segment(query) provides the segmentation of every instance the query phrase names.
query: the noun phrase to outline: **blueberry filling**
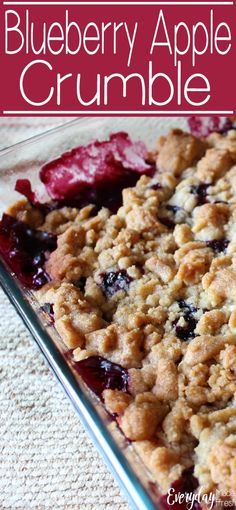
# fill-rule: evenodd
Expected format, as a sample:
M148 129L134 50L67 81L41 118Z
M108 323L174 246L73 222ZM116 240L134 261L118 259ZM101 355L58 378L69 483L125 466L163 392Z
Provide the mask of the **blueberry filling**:
M160 183L156 183L152 185L151 184L151 189L155 190L159 190L162 189L162 185Z
M53 304L49 303L45 303L45 304L41 306L41 310L47 314L51 319L54 323L54 313Z
M172 214L175 214L182 209L180 206L168 204L166 205L166 209L172 212L174 213Z
M229 244L230 241L226 239L222 239L218 240L214 240L206 241L206 245L211 248L214 252L218 253L223 252L225 253Z
M201 183L197 185L192 185L190 189L190 193L191 193L197 197L197 205L199 206L204 204L208 202L207 195L207 190L209 186L209 184Z
M102 397L102 392L106 389L110 389L122 391L128 394L128 388L129 378L128 371L123 368L119 365L112 362L102 357L98 356L92 356L88 358L74 363L74 366L76 370L90 389L100 398Z
M101 142L97 141L91 143L85 146L79 146L43 166L40 172L40 179L44 184L50 197L55 200L64 200L95 193L98 197L103 194L107 197L106 188L116 190L116 187L124 186L134 172L136 179L143 173L153 174L153 169L152 165L146 163L145 159L147 152L145 145L141 142L132 142L126 133L120 132L110 136L109 140Z
M103 206L107 207L114 213L122 204L122 190L127 187L134 186L142 174L153 175L156 169L155 163L146 161L147 151L144 142L132 142L127 133L122 132L110 135L109 141L96 141L84 146L80 146L63 154L59 158L44 165L40 171L40 177L52 202L41 204L36 193L32 191L30 182L26 179L17 180L15 189L27 197L30 203L38 208L45 214L51 210L66 206L81 208L88 204L95 204L99 210Z
M86 283L86 277L82 277L84 276L81 277L77 280L73 282L74 286L78 288L83 292L84 292Z
M96 215L102 206L106 206L115 212L121 204L122 199L121 194L123 187L119 187L115 190L110 190L106 189L104 193L99 195L97 191L93 190L87 190L87 192L68 199L52 200L48 202L42 203L39 200L36 193L32 191L31 182L27 179L18 179L14 189L26 197L31 205L39 210L45 217L49 212L66 207L74 207L79 209L90 204L95 204L90 214L92 216ZM135 185L137 180L130 180L130 186ZM108 196L111 191L112 196Z
M56 236L50 233L33 229L29 225L14 218L4 213L0 224L0 252L5 260L22 284L29 288L37 289L49 281L49 277L43 267L46 259L45 252L50 252L56 249L57 243Z
M27 179L18 179L15 186L15 190L25 196L28 200L30 204L40 210L45 217L50 211L51 211L57 208L58 208L58 204L54 202L42 203L39 200L36 193L32 191L31 182Z
M194 331L196 327L197 323L196 319L193 319L195 318L188 316L187 319L185 315L184 318L187 323L185 326L182 326L176 325L175 328L176 335L180 340L185 341L186 341L195 337Z
M195 337L195 335L194 331L198 322L194 316L194 315L198 310L197 308L189 304L187 304L184 300L180 300L178 301L179 307L182 311L183 309L183 317L185 321L185 325L183 326L178 325L179 319L179 318L172 322L175 327L175 332L177 337L183 341L187 341Z
M103 292L107 297L111 297L117 292L121 290L127 292L132 279L128 274L126 270L122 269L124 270L115 271L107 272L109 273L104 272L100 274L101 280L100 286L101 286Z
M50 303L46 302L41 308L44 312L48 314L53 316L54 314L53 305Z
M188 122L191 133L195 136L200 137L204 137L208 136L211 132L218 132L222 134L226 134L230 129L234 129L235 127L234 123L230 119L226 117L222 117L212 116L207 117L193 116L194 117L189 117Z
M182 308L185 312L186 313L192 314L197 312L198 310L197 308L192 305L187 303L186 301L181 299L182 300L178 300L178 304L181 310Z
M175 222L171 219L167 217L162 217L157 219L159 220L159 221L168 228L172 229L176 226Z
M107 207L111 212L115 213L122 204L122 192L125 187L134 187L139 179L140 175L134 172L130 173L128 171L124 171L122 177L114 183L107 183L105 182L98 188L91 189L89 186L75 196L57 200L53 200L49 202L41 203L32 197L37 195L31 190L30 180L25 179L17 180L15 190L24 195L33 207L37 207L45 216L51 211L65 207L74 207L80 209L90 204L94 204L95 208L93 212L95 214L103 207Z
M164 216L158 217L158 220L164 225L168 228L173 229L176 225L174 216L177 212L182 210L182 207L175 205L167 204L165 207L166 210L171 212L172 214L172 218L167 216Z

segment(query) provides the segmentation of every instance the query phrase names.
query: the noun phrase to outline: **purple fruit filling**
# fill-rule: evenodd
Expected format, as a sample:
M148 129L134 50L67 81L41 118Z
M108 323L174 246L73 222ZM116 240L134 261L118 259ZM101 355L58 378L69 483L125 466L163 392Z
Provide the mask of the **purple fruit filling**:
M127 371L119 365L112 362L102 357L98 356L92 356L88 358L74 363L74 366L76 370L90 389L100 398L102 397L102 392L106 389L110 389L122 391L126 393L128 392L129 375Z
M101 281L100 285L103 292L107 297L111 297L117 292L121 290L128 291L130 283L131 283L132 279L128 274L126 270L121 270L117 271L105 272L100 274L101 280Z
M207 246L211 248L212 248L213 251L217 253L224 252L226 252L228 246L230 241L224 238L225 239L215 240L206 241Z
M207 190L209 186L209 184L201 183L200 184L191 186L190 191L193 195L197 196L197 205L199 206L204 204L208 202L207 195Z
M152 185L151 184L151 189L155 190L159 190L162 189L162 185L160 183L156 183Z
M175 228L176 225L175 220L175 215L177 212L182 210L182 207L175 205L167 204L165 207L166 211L170 211L171 215L169 216L171 217L167 216L158 217L158 220L164 225L168 228L172 229Z
M229 118L225 117L219 117L215 116L205 117L195 116L188 119L188 123L191 133L195 136L200 137L204 137L208 136L211 132L227 133L228 130L234 128L234 124Z
M183 326L178 325L178 323L179 319L177 319L172 323L175 327L175 332L177 337L183 341L187 341L195 337L195 335L194 331L198 322L194 316L194 315L197 311L197 308L189 304L188 304L183 300L179 300L178 303L181 310L183 310L183 316L186 324Z
M171 219L167 217L162 217L157 219L159 220L159 221L168 228L171 229L172 229L176 226L175 222Z
M199 310L191 304L187 303L185 300L181 299L178 301L179 308L184 310L186 314L193 314L197 312Z
M175 214L182 209L180 206L168 204L166 205L166 209L170 211L174 214Z
M55 208L55 205L52 203L41 203L37 197L36 193L32 191L31 182L27 179L18 179L15 186L15 190L25 196L28 200L32 206L37 208L45 215Z
M82 276L83 277L81 277L77 280L73 282L74 286L81 290L83 292L84 292L87 278Z
M56 249L57 243L56 236L50 233L32 229L29 225L14 218L4 213L0 224L0 252L5 260L22 284L29 288L37 289L49 281L49 277L43 267L44 265L46 252L50 252Z
M55 200L67 200L73 199L84 200L100 205L113 206L121 202L121 192L124 187L135 185L141 174L153 174L153 165L146 163L145 159L147 152L145 145L141 142L132 143L127 133L120 132L112 135L108 141L101 142L97 141L86 146L81 146L70 151L64 154L59 158L43 166L40 172L40 177L45 186L50 197Z
M190 339L194 338L195 334L194 333L195 327L196 329L197 321L192 317L188 317L187 319L184 315L184 318L187 323L185 326L181 326L177 325L175 327L176 336L181 340L183 341L187 341Z
M54 313L53 304L49 303L45 303L42 307L41 305L41 310L43 311L50 316L50 317L54 322Z
M141 174L153 175L155 171L155 165L146 161L147 150L143 142L132 142L127 133L120 132L110 136L109 140L101 142L96 141L85 146L80 146L64 154L57 159L48 163L41 168L40 179L44 184L48 194L53 201L50 203L40 204L36 194L32 191L30 182L26 179L18 180L16 184L16 190L26 196L32 205L36 206L46 213L50 210L64 206L70 206L80 208L90 203L94 204L100 209L103 205L114 212L122 205L122 190L126 187L134 186Z

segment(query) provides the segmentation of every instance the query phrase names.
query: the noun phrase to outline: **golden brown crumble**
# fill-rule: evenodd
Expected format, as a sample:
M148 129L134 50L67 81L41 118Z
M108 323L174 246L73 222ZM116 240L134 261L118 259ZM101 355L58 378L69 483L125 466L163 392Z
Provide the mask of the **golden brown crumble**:
M183 171L204 154L205 146L203 142L187 133L183 133L180 129L174 129L165 137L161 137L158 142L157 147L157 166L162 171L170 172L177 176L179 176Z
M24 201L20 201L9 209L9 213L38 228L58 234L58 246L46 261L46 269L53 280L37 293L39 301L53 303L56 328L68 348L74 348L74 360L81 360L92 355L99 355L129 370L129 395L117 390L105 390L103 396L107 411L116 414L119 425L127 437L133 440L135 447L164 493L185 469L193 465L201 490L226 489L236 491L236 233L236 160L236 131L231 131L225 136L213 133L204 142L177 129L159 140L156 151L149 155L158 166L154 177L141 176L135 187L123 190L123 206L114 214L103 208L96 215L92 215L92 207L88 206L80 210L66 207L51 212L43 219L41 213ZM104 274L125 271L128 283L113 291L105 292L103 285ZM85 285L80 288L81 278Z

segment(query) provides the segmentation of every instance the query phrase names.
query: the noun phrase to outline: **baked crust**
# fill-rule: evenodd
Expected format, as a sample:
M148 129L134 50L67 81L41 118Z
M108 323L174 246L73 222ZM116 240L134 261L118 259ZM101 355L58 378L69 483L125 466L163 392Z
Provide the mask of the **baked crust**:
M236 131L231 131L225 136L213 133L204 142L179 130L172 130L167 136L160 139L151 157L158 167L154 177L142 176L134 187L123 190L123 203L115 215L103 207L96 216L91 216L92 207L88 206L80 210L67 207L51 212L42 220L40 212L30 215L31 204L21 201L9 210L10 214L24 221L29 217L32 226L58 234L58 248L50 255L46 263L46 269L52 281L36 293L40 302L53 304L55 325L67 348L74 349L74 359L78 361L93 355L99 355L127 369L129 373L129 395L117 390L104 390L103 397L107 410L116 415L122 431L131 440L163 492L192 464L201 490L210 491L215 489L236 491L236 278ZM125 275L124 283L114 290L104 287L104 275L111 274ZM84 281L84 290L78 287L82 277Z

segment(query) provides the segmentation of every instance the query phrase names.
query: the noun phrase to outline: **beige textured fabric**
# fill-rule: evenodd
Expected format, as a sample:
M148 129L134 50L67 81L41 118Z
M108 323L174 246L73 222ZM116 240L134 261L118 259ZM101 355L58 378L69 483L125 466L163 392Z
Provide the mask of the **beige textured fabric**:
M0 431L1 435L0 450L0 509L37 510L51 509L56 510L130 510L117 486L84 430L78 418L47 365L33 340L8 300L0 289ZM48 127L64 122L69 119L4 118L0 120L0 143L2 148L44 130Z

